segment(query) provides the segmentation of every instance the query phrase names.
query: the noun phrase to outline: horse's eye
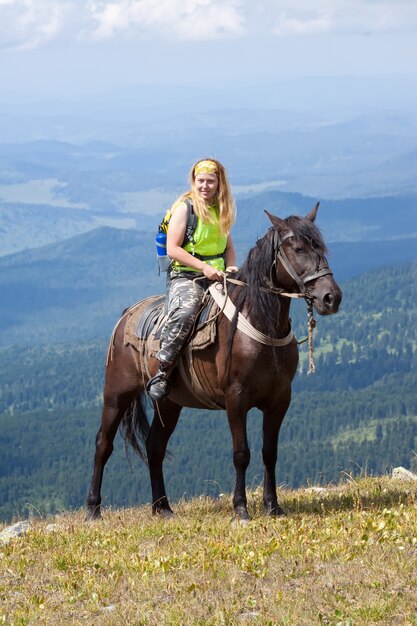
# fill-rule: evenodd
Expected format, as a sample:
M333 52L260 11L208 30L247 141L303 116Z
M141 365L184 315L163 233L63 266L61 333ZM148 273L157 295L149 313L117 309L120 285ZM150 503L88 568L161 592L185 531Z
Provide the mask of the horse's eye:
M297 247L294 249L295 253L303 253L304 251L305 250L301 247Z

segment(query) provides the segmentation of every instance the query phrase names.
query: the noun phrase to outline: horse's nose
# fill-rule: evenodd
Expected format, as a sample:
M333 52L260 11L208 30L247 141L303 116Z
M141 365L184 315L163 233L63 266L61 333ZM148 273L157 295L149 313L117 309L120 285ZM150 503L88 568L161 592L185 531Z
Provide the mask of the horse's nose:
M330 291L324 295L323 302L325 306L329 311L336 312L338 311L341 301L342 297L342 293L340 289Z

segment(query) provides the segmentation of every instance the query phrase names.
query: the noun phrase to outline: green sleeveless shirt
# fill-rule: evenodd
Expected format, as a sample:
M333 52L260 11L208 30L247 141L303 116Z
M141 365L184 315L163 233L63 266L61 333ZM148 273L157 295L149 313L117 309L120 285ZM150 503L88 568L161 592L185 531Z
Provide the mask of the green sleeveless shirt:
M204 256L213 256L224 253L227 245L227 235L221 234L219 226L218 208L214 206L208 206L213 222L205 223L198 217L197 224L193 237L193 241L187 243L184 248L188 253ZM225 267L224 257L214 258L206 261L206 262L217 269L224 271ZM176 261L174 261L172 267L176 271L191 271L198 272L193 268L181 265Z

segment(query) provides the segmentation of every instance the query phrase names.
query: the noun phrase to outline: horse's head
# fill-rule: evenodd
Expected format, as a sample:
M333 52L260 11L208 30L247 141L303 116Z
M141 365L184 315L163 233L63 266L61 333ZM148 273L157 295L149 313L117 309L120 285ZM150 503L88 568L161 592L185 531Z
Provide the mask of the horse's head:
M272 235L273 239L274 260L277 284L290 292L300 293L312 301L314 307L320 315L325 315L337 313L342 297L342 292L334 279L326 258L327 250L319 230L314 224L319 204L305 217L291 216L285 219L279 218L265 211L273 225Z

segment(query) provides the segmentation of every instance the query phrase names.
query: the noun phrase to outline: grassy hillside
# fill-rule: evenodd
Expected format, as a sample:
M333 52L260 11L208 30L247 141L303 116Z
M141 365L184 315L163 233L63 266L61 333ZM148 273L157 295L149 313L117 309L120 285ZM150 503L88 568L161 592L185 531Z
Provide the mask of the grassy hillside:
M280 490L279 499L287 515L278 519L264 518L261 506L261 495L257 490L248 497L253 520L246 526L231 525L231 504L228 495L218 499L204 497L177 505L176 515L168 520L152 517L148 508L107 511L104 521L88 525L83 522L83 512L45 519L34 517L27 534L0 547L3 574L0 579L0 622L7 624L84 624L157 626L164 624L175 626L262 625L394 626L417 624L417 586L415 576L417 564L417 488L415 483L403 483L382 477L350 480L322 492Z

